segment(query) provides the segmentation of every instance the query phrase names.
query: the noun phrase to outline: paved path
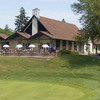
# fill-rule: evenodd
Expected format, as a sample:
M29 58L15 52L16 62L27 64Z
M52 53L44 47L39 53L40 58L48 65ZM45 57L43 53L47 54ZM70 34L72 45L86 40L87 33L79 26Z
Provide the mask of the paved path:
M100 59L100 56L98 55L99 56L95 55L87 55L93 57Z

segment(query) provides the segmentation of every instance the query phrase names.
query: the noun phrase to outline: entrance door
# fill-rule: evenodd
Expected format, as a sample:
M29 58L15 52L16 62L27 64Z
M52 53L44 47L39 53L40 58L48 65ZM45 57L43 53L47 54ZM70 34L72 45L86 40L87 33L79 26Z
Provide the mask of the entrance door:
M86 51L89 52L90 52L90 44L86 44Z

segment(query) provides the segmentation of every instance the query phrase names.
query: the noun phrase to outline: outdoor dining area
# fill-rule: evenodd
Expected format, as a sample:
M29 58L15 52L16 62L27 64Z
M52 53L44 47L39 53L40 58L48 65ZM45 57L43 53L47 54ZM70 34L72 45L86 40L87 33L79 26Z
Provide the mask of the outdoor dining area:
M3 56L56 56L56 48L52 46L47 45L49 44L44 44L40 47L42 48L35 48L37 47L33 44L31 44L27 47L29 48L24 48L22 44L18 44L14 47L16 48L9 48L11 47L7 44L5 44L4 43L3 48L0 52L0 55Z

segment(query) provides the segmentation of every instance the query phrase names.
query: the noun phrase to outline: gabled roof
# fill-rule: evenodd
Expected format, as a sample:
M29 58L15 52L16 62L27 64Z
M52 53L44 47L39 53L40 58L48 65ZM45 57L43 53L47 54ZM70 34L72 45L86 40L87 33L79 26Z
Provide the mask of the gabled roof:
M39 36L44 35L52 39L53 38L52 34L49 33L45 31L41 31L35 34L31 37L28 39L35 39Z
M67 23L60 21L55 20L43 17L37 18L34 16L32 16L32 17L25 27L24 27L22 31L24 31L31 22L32 24L32 19L35 17L43 26L44 27L45 27L47 31L46 32L45 34L49 36L54 39L58 39L67 40L75 41L76 40L72 37L76 37L74 36L78 35L78 30L79 30L75 25ZM42 29L41 31L43 31ZM50 35L51 33L51 37Z
M1 39L5 39L9 37L5 34L1 33L0 32L0 37Z
M79 30L75 25L63 22L51 19L43 17L40 17L38 20L43 24L48 31L49 32L51 33L54 39L70 40L74 41L72 40L75 40L72 38L76 36L77 34L78 36L78 30Z
M31 36L29 34L21 32L17 32L13 34L6 39L13 39L19 36L21 36L26 39L29 39Z
M17 33L27 39L31 37L28 33L18 32Z

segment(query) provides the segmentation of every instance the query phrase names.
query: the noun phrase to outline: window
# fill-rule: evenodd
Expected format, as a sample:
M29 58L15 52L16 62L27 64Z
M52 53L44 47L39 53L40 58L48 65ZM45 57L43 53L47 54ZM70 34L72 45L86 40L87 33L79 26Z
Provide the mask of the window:
M68 49L71 50L72 48L72 41L69 41Z
M74 42L74 50L77 50L77 42Z
M99 52L100 50L100 45L98 48Z

